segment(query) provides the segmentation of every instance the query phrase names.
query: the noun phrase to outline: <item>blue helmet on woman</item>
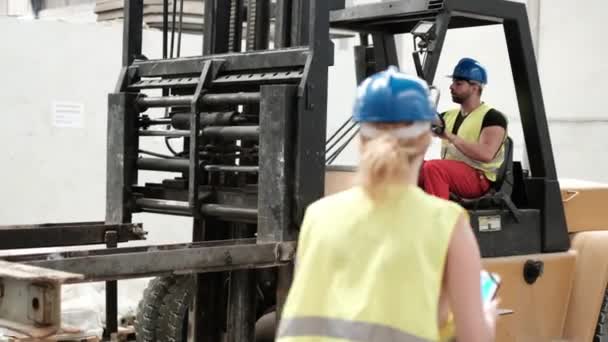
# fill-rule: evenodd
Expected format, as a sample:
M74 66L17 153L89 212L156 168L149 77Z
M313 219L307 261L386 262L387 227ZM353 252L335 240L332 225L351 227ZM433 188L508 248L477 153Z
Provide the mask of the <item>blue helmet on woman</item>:
M386 70L375 74L364 80L358 88L353 113L353 120L357 122L383 122L387 123L395 122L433 121L437 116L430 99L429 89L426 82L417 77L408 75L398 71L396 67L392 66Z

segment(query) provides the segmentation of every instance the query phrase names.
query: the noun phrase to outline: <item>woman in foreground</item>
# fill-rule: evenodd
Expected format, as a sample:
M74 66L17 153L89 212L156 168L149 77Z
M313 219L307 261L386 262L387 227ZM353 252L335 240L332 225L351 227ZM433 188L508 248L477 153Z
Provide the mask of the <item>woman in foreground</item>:
M451 310L454 315L455 339L468 342L488 342L494 339L496 308L494 302L484 310L480 293L480 252L465 211L457 204L426 194L417 187L418 171L431 140L430 124L435 118L426 83L417 78L401 73L393 67L367 78L359 87L352 118L360 124L360 164L358 169L359 185L346 191L323 198L308 207L300 232L296 261L295 277L282 313L276 340L281 342L314 341L437 341L447 338L439 333Z

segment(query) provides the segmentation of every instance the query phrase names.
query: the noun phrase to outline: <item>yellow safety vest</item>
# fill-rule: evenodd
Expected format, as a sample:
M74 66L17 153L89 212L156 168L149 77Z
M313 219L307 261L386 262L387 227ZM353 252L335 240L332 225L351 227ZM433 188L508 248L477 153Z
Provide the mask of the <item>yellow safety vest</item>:
M504 141L492 161L485 163L470 158L459 150L451 143L444 139L442 142L442 152L441 154L443 159L462 161L472 167L483 172L488 180L492 181L496 180L497 173L505 158ZM481 133L481 129L484 117L491 108L487 104L482 104L479 107L466 116L459 128L456 135L469 142L478 142ZM449 111L444 114L445 128L447 132L452 132L455 123L460 111L459 109L455 109Z
M459 217L464 211L459 205L427 194L415 186L395 186L385 200L379 204L372 202L360 186L319 200L308 207L300 232L296 261L295 277L284 307L277 335L278 342L380 341L387 342L422 342L439 340L438 316L438 302L441 289L446 255L453 229Z

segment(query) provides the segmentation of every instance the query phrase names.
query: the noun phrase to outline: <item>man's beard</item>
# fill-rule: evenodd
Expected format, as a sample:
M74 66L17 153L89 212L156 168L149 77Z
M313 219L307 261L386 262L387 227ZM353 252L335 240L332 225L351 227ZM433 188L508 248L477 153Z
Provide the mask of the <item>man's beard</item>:
M461 104L465 102L466 98L452 94L452 100L454 103Z

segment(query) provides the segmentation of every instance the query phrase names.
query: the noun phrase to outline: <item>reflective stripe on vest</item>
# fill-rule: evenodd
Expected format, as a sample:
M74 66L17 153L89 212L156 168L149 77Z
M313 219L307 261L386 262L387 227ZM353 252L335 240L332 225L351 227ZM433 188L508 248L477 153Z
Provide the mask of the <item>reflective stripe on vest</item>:
M308 317L285 318L281 321L278 333L278 338L287 337L322 337L343 339L357 341L410 342L430 342L430 341L388 326L366 322L357 322L333 318L317 317Z
M442 141L442 148L441 155L443 159L461 161L474 168L483 172L487 179L494 181L496 180L497 172L502 164L505 156L504 141L506 141L506 133L503 142L495 156L491 161L486 163L475 160L465 155L452 144L445 140ZM460 126L456 135L468 142L478 142L484 117L491 108L487 104L482 104L465 118ZM444 118L446 125L445 129L452 133L457 118L461 110L455 109L445 113Z

